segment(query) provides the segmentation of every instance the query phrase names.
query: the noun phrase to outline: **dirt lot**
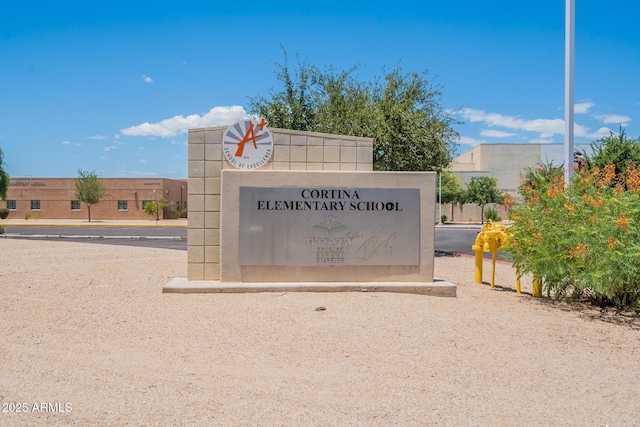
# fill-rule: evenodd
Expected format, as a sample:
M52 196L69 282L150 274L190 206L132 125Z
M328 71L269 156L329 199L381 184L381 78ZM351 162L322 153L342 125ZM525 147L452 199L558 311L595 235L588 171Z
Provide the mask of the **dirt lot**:
M511 266L498 264L496 289L473 283L473 258L437 257L435 275L458 285L457 299L386 293L293 293L180 295L161 293L162 286L175 276L186 276L186 251L74 243L1 239L2 267L0 274L1 322L0 349L0 426L62 425L147 425L315 425L324 426L519 425L640 426L640 320L631 316L602 315L598 310L554 303L525 294L517 296ZM523 290L530 293L530 281L524 280Z

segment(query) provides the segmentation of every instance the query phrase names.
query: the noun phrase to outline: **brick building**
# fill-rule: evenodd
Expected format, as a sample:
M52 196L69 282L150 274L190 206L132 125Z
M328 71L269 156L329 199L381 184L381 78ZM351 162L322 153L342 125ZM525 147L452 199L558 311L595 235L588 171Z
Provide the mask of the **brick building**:
M186 179L180 180L161 178L100 178L106 188L106 194L100 202L91 207L91 220L152 219L143 210L144 203L164 197L168 202L168 208L159 214L160 219L170 218L173 211L187 210L188 183ZM13 178L7 193L6 207L10 210L9 218L25 218L28 214L31 218L54 219L88 219L87 206L76 199L76 178Z

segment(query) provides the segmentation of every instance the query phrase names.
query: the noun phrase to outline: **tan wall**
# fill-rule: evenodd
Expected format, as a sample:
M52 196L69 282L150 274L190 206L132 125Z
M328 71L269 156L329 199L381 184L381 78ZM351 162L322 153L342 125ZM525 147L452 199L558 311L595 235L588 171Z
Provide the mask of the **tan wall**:
M452 171L467 170L476 170L480 169L481 160L482 146L481 145L474 147L468 151L461 154L452 161L451 168Z
M160 212L159 218L168 217L170 211L179 207L182 193L182 204L187 203L188 193L188 184L186 180L129 178L100 178L107 190L104 198L98 203L91 207L91 220L110 219L153 219L142 210L142 202L146 200L154 201L157 194L158 199L163 197L169 201L169 208L164 212ZM75 193L75 178L14 178L7 194L7 200L16 200L16 210L10 212L10 218L24 218L26 214L43 219L88 219L87 205L80 203L80 210L71 210L71 201L76 200ZM31 200L40 200L40 210L31 210ZM127 201L128 210L118 210L118 204L120 200ZM152 193L155 188L156 194Z
M188 134L189 182L188 263L188 280L220 280L220 229L221 173L222 169L236 169L223 159L222 140L226 127L212 127L209 128L190 129ZM300 170L373 171L373 139L271 128L275 147L272 157L260 170Z
M461 184L465 187L468 185L472 178L476 178L485 176L488 177L492 177L491 171L481 170L471 170L467 171L453 171L453 173L459 180Z
M442 206L442 214L447 216L446 223L464 223L479 224L481 221L481 208L474 204L466 204L462 205L458 204L446 204ZM507 220L507 212L503 205L489 204L485 206L485 213L488 208L494 208L498 211L503 220Z
M483 148L482 160L479 169L491 171L491 176L497 179L499 188L508 191L516 191L520 183L520 175L525 169L534 165L540 161L540 144L489 144L480 146Z

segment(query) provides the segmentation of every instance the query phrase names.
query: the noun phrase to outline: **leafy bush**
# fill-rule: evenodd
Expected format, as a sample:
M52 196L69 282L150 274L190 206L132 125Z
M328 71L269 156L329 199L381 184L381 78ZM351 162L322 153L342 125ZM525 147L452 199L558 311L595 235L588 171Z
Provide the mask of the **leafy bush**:
M440 222L442 223L446 223L446 222L448 219L447 215L441 215Z
M0 234L4 234L5 233L5 229L3 225L2 227L0 224Z
M602 169L597 168L577 170L569 187L565 189L564 178L559 168L541 167L526 174L520 191L525 200L524 204L512 208L510 217L514 221L510 229L510 241L507 249L513 256L518 274L531 273L540 281L546 294L558 298L586 298L600 305L614 305L620 309L637 308L640 301L640 173L633 162L628 162L623 173L616 173L616 166L610 163Z
M143 211L148 214L157 218L159 217L159 213L168 207L168 202L165 198L161 198L156 201L150 201L146 203L143 207Z
M29 220L31 218L31 214L30 213L26 213L24 217L25 220Z
M616 173L625 173L627 165L629 161L633 161L635 165L640 165L640 139L629 138L624 129L621 128L619 133L610 132L610 134L591 144L591 155L587 152L581 153L584 157L582 163L582 167L587 166L592 169L596 167L602 169L609 164L615 165Z
M497 210L494 208L488 208L485 212L484 214L484 218L491 221L496 222L500 222L502 219L499 214Z
M3 209L0 209L0 219L6 219L8 216L10 212L9 209L5 208L1 208Z
M497 180L498 179L484 176L479 177L472 177L462 197L466 202L478 205L481 209L481 220L485 217L484 210L485 205L491 203L503 203L505 195L497 186Z

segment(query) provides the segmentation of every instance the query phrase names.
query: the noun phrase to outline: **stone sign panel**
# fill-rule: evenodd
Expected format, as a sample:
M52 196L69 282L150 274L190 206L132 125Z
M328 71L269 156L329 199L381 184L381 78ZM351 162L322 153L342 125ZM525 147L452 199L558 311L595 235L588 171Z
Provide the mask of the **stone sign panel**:
M264 187L240 186L239 191L239 264L247 266L316 266L339 265L362 266L416 266L420 264L420 191L416 188L373 188L321 187Z
M226 282L428 282L433 280L434 227L435 221L435 172L419 172L297 171L249 171L226 169L221 172L220 253L220 280ZM218 237L211 232L212 240L205 240L205 246Z

